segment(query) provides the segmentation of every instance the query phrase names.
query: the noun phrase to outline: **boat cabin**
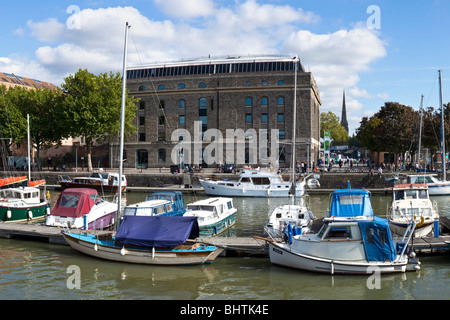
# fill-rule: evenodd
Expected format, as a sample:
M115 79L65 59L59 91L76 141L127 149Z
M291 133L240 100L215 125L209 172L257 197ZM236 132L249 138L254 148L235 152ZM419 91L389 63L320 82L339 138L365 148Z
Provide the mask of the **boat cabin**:
M178 191L157 191L146 197L146 201L157 200L165 200L170 202L174 205L174 210L180 211L182 215L185 211L185 210L182 192Z
M354 218L363 219L372 218L374 214L371 204L371 195L369 191L364 189L353 189L349 188L347 189L343 189L335 190L331 195L329 214L327 219L356 219Z
M424 184L402 184L398 185L394 185L393 190L393 199L394 201L399 200L422 199L427 199L429 198L428 191L428 187Z
M30 187L20 187L16 188L0 189L0 197L2 201L15 202L17 206L21 206L29 204L40 204L40 192L38 188Z
M232 198L212 198L209 199L197 201L191 204L188 204L186 208L187 212L200 211L205 211L208 215L212 212L214 216L220 216L233 208Z

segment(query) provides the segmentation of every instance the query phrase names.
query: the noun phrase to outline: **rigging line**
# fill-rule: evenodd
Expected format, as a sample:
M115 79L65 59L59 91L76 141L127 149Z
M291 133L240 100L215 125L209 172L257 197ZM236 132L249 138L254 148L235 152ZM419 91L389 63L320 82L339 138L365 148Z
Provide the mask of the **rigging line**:
M170 131L171 128L166 114L164 108L161 108L161 101L158 94L154 84L150 77L149 80L144 80L144 83L147 82L151 84L153 91L155 94L157 102L157 111L162 111L163 116L165 120L165 123ZM139 61L141 66L144 67L144 65L142 61L141 56L137 47L133 34L133 32L130 32L131 38L138 56ZM158 120L158 126L159 124L159 118Z

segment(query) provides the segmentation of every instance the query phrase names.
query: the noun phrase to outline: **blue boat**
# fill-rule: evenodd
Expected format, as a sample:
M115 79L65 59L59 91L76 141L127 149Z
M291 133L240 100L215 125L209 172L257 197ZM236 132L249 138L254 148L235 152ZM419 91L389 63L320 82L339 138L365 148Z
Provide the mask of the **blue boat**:
M365 189L351 189L349 185L347 189L341 189L335 190L330 194L331 200L329 214L326 220L363 220L372 219L374 215L371 203L371 193Z
M147 197L145 201L126 206L124 209L124 216L182 216L186 211L183 200L182 193L178 191L166 191L160 192L158 191Z
M166 265L187 265L212 263L223 250L223 248L202 244L195 241L199 234L197 219L192 217L148 216L125 216L122 221L115 236L111 233L101 234L82 232L78 233L72 232L63 232L64 238L73 249L91 256L103 259L122 262L145 264Z

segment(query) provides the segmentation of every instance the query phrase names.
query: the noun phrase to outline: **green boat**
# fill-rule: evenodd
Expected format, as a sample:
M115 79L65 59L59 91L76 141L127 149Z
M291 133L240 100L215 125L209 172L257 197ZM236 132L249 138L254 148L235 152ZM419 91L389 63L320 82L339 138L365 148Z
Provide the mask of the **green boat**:
M30 221L40 219L46 216L49 202L40 198L40 189L35 187L18 187L14 188L0 189L0 221L7 222L17 222Z

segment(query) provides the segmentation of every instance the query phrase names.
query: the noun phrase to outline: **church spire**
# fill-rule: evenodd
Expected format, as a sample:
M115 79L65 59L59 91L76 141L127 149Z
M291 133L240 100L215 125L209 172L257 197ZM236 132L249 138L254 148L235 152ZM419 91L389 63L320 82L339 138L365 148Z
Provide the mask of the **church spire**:
M343 100L341 116L341 124L345 129L347 132L347 133L349 132L347 119L346 108L345 95L345 91L344 89L343 96Z

